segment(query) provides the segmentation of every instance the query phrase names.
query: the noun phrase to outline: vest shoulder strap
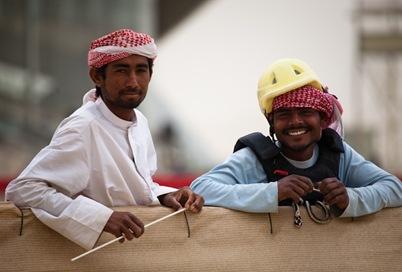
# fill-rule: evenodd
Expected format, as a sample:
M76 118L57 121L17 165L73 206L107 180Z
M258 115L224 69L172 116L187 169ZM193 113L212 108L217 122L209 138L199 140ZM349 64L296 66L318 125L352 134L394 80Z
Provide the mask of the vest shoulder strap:
M329 147L330 149L335 151L338 152L344 153L343 141L342 139L336 131L330 128L327 128L322 131L322 137L320 141L323 144Z
M255 132L250 134L249 134L239 138L234 147L234 152L235 152L245 147L249 147L256 155L258 159L262 162L265 160L272 159L280 153L280 149L274 144L269 136L265 136L259 132Z

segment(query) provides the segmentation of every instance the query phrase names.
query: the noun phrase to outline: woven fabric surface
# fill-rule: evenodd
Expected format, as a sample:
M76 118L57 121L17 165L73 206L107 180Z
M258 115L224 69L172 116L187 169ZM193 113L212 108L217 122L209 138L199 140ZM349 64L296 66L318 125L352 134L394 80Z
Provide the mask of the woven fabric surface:
M216 207L204 207L200 214L186 213L190 229L190 238L184 213L175 215L147 228L143 236L138 239L122 243L116 242L72 262L71 259L86 251L82 248L66 239L43 224L28 210L22 212L11 203L0 202L0 271L232 271L402 271L402 208L388 208L374 214L352 219L333 218L328 224L317 224L309 218L305 209L301 208L303 226L298 228L293 225L293 209L289 207L280 207L279 213L271 214L271 221L268 214L256 214L240 212ZM172 210L165 207L136 207L120 207L115 210L131 211L146 224L170 214ZM105 232L100 238L96 247L116 238ZM23 213L23 228L20 236L21 218Z

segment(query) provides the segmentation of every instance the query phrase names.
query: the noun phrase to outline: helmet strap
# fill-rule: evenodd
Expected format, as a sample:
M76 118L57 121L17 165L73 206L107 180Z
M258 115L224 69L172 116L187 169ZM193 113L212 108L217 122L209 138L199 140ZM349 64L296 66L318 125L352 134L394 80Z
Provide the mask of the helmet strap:
M270 136L271 138L274 143L277 141L275 137L274 127L272 126L271 125L269 130Z
M271 113L267 115L266 116L266 117L270 127L269 128L269 133L271 138L273 142L274 142L278 141L275 138L275 134L273 122L273 114Z

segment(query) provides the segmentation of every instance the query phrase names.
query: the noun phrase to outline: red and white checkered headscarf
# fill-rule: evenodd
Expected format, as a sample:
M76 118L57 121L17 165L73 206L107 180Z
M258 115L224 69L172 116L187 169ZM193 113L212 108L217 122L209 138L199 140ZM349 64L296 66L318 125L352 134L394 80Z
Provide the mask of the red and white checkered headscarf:
M111 33L92 41L88 55L88 65L91 67L99 68L109 63L129 56L134 54L144 56L153 60L157 57L157 49L153 39L149 35L135 32L128 29L122 29Z
M278 96L274 98L273 103L273 111L279 108L290 108L294 107L301 108L312 108L325 114L327 118L327 121L324 128L329 127L335 129L343 138L343 129L342 125L341 116L343 111L342 107L337 99L331 94L306 85L291 91Z

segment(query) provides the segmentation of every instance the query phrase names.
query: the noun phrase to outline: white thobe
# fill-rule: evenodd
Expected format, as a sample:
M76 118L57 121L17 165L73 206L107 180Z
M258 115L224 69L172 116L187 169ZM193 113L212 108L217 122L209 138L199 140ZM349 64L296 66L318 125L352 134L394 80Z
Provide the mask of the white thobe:
M152 181L152 175L156 172L157 165L156 154L146 118L140 111L134 109L135 117L131 122L119 118L110 111L100 98L95 102L89 102L60 123L49 145L42 149L22 173L7 186L5 198L21 208L30 208L39 220L72 241L87 249L93 248L102 231L113 211L110 207L130 205L160 205L157 196L175 191L175 188L160 186Z

